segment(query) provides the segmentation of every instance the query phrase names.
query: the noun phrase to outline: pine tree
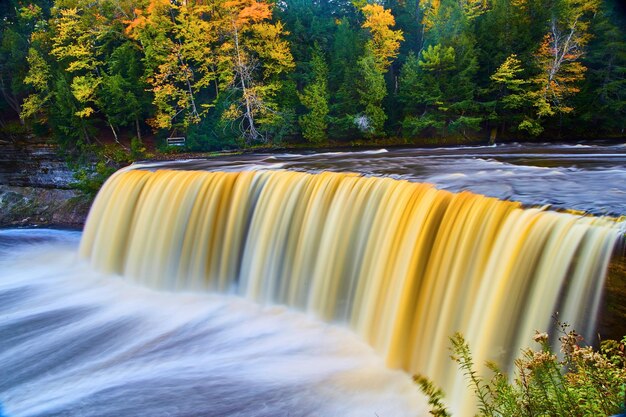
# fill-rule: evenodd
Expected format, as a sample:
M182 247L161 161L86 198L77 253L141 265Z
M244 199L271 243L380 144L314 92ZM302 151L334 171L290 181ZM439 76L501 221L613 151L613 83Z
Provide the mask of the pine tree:
M414 61L402 73L400 85L400 94L405 104L409 102L406 98L412 95L421 110L416 112L407 111L403 122L404 132L414 137L423 134L446 136L451 132L468 137L468 131L477 131L482 120L474 100L474 95L477 88L475 81L478 65L474 34L470 23L482 13L474 2L461 4L453 0L443 0L439 2L434 0L420 4L424 11L423 21L425 46L419 54L417 67ZM410 89L415 89L420 92L410 93Z
M313 78L310 84L305 87L303 93L299 95L302 104L307 108L308 112L300 117L299 121L302 131L303 137L310 142L319 143L326 139L326 132L328 125L327 119L329 110L328 103L329 97L327 85L328 69L323 54L318 45L316 45L311 61L311 69L313 74Z
M588 67L587 78L575 100L575 106L580 110L570 122L574 127L580 123L576 116L595 128L591 131L580 132L587 135L591 134L623 133L626 128L626 33L623 28L626 23L624 17L615 9L616 5L605 2L594 19L592 29L594 37L589 46L589 51L582 64Z
M354 123L354 110L358 107L359 97L355 86L359 78L357 61L363 53L364 43L357 30L348 19L337 20L337 28L330 56L329 71L329 91L334 92L330 97L329 127L329 138L346 140L345 139L357 137L361 135Z

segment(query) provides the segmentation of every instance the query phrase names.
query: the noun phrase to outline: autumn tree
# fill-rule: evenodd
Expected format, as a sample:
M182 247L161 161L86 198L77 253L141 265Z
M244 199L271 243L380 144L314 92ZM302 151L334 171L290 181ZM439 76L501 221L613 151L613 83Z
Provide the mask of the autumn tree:
M591 17L598 9L600 0L562 0L559 7L553 13L549 28L535 55L540 71L533 81L536 86L534 97L537 119L570 113L574 110L568 103L568 98L580 91L580 83L584 78L586 69L581 60L585 53L585 48L590 39L589 26Z
M134 19L128 21L126 31L131 38L139 42L143 51L146 69L145 78L153 95L153 103L157 112L148 122L156 129L186 128L199 122L212 106L217 94L202 94L218 80L217 70L218 60L216 56L219 27L212 21L216 18L215 8L219 4L205 3L192 1L179 3L166 0L151 0L145 7L136 9ZM204 101L199 101L199 97L203 97Z
M382 133L383 126L387 117L382 107L382 103L387 93L384 74L398 54L401 41L404 39L401 31L391 29L395 24L395 20L390 11L377 4L368 4L361 9L365 17L362 27L368 31L369 38L366 44L364 56L358 61L358 68L360 77L357 89L360 103L363 107L363 112L355 117L355 123L362 132L369 134L377 134Z
M397 57L400 46L400 42L404 39L402 31L390 29L395 26L395 19L390 10L384 8L377 4L368 4L361 9L366 19L362 26L365 29L369 31L369 39L366 45L366 49L373 57L377 68L381 73L388 69L392 62Z
M285 33L281 22L272 23L273 6L268 2L252 0L231 0L225 2L219 23L221 34L221 44L218 51L219 57L218 68L220 72L220 81L223 88L234 93L232 103L222 116L225 121L238 124L239 129L246 143L254 141L268 142L268 129L282 120L276 101L283 85L282 76L294 67L293 59L288 44L283 38Z

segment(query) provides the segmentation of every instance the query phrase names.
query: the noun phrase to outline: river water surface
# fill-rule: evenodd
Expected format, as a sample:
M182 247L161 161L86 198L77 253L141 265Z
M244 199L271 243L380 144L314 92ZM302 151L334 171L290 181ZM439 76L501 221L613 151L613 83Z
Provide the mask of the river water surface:
M598 215L620 216L626 214L626 144L610 145L507 144L486 147L437 148L433 149L405 148L383 149L357 152L293 153L255 154L222 157L214 159L163 162L142 164L153 167L170 167L182 169L227 170L262 169L283 169L316 172L326 170L342 172L357 172L365 175L382 176L434 184L437 188L456 192L466 190L502 199L518 201L530 206L548 205L553 208L578 210Z
M215 294L171 294L144 289L115 276L98 273L77 256L76 249L81 233L68 231L0 229L0 416L238 416L261 417L334 416L383 417L428 416L426 402L406 373L387 369L379 356L345 328L324 323L283 307L262 307L239 298ZM560 209L574 209L601 215L626 215L626 146L507 145L492 147L437 149L401 149L354 152L248 154L211 159L139 164L135 167L218 170L283 169L317 172L325 170L346 171L432 183L440 188L456 192L466 190L536 206L548 205Z

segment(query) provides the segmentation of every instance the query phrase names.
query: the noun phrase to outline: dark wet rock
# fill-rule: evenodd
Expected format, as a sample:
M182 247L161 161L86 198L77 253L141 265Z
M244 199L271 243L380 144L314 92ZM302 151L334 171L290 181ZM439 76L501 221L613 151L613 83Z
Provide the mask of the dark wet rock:
M91 199L82 196L78 191L72 190L31 187L16 187L0 185L0 226L26 226L41 225L50 226L81 227L84 223L91 204Z
M623 300L626 300L626 252L620 251L612 260L609 266L605 286L605 293L601 311L599 316L598 331L602 339L612 339L619 340L626 335L626 305Z
M66 162L59 154L55 146L33 140L26 140L16 142L0 141L0 227L13 226L32 226L36 225L49 226L82 227L89 209L91 200L81 195L79 191L72 189L74 179L72 170L68 167Z
M47 144L35 143L2 143L0 147L0 184L13 186L70 189L73 181L73 174L62 157L58 154L55 146Z

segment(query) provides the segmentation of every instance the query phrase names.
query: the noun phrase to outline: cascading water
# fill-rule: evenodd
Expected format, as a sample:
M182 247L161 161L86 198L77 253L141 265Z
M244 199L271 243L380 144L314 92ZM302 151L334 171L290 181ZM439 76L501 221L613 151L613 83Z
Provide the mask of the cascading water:
M383 355L390 367L426 374L445 389L458 415L466 408L465 384L447 356L448 337L458 330L465 335L473 349L476 363L494 360L507 366L536 329L547 329L556 310L561 319L590 334L593 329L606 266L620 233L613 220L523 208L518 204L464 192L456 195L427 185L396 180L335 173L310 174L284 171L230 172L143 171L137 170L118 173L102 188L92 208L80 246L80 254L101 272L123 275L140 284L161 290L206 291L237 294L267 305L287 305L332 322L345 323Z
M95 272L88 264L77 259L76 248L80 234L76 232L43 230L0 230L0 417L296 417L411 417L428 415L426 403L406 373L389 369L374 351L345 329L327 325L281 306L261 306L238 297L218 294L157 292L122 280L115 276Z

